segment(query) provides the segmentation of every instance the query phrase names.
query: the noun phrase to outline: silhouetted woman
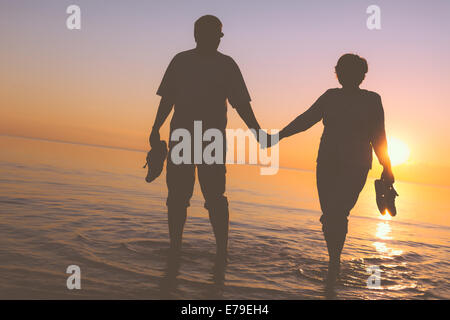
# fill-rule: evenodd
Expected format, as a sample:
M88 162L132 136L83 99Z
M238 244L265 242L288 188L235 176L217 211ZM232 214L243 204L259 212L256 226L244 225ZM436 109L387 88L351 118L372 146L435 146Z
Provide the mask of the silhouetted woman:
M363 187L372 164L372 147L384 169L382 176L386 181L393 183L394 179L388 154L384 122L384 113L380 97L377 93L358 88L369 69L366 60L354 54L345 54L339 59L335 69L338 80L343 88L328 89L309 109L299 116L280 132L279 139L285 138L308 129L321 120L323 121L324 129L321 139L317 160L316 179L322 214L320 219L329 254L328 284L333 284L340 271L340 258L346 236L348 225L348 215L354 206Z

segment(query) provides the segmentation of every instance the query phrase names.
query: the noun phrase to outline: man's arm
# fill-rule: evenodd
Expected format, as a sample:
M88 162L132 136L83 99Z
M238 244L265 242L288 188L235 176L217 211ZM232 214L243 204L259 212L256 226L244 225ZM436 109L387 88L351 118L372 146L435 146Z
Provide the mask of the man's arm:
M241 118L245 123L249 129L251 129L256 136L256 139L258 139L258 134L260 126L255 116L250 103L251 99L249 94L244 80L240 70L238 66L235 61L231 58L229 58L229 64L227 67L227 95L228 101L234 109L235 108Z
M251 106L250 102L245 102L235 106L236 109L238 113L241 118L245 123L249 129L254 129L257 135L260 128L260 126L255 116Z
M174 104L171 99L168 98L163 96L161 99L152 129L149 140L151 146L153 146L160 142L160 136L159 131L161 127L164 123L168 116L172 110Z
M241 118L252 132L257 140L261 145L261 147L265 148L270 146L273 139L270 134L262 131L259 124L255 116L252 108L250 102L244 102L246 103L241 103L234 106L238 113ZM265 133L265 139L261 138Z

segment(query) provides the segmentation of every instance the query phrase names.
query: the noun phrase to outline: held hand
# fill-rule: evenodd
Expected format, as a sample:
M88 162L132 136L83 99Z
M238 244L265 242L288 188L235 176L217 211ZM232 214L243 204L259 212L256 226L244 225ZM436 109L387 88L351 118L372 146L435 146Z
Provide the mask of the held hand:
M260 130L260 135L259 133L258 141L263 149L272 147L272 146L277 144L279 140L278 134L273 135L266 132L262 130Z
M384 168L383 173L382 171L381 179L385 180L387 183L392 184L395 182L395 179L391 168Z
M149 142L151 147L153 147L157 145L160 141L160 137L159 130L153 128L149 138Z
M268 139L270 139L269 135L264 130L260 129L259 130L255 132L255 137L259 144L260 144L260 148L266 148L267 146Z

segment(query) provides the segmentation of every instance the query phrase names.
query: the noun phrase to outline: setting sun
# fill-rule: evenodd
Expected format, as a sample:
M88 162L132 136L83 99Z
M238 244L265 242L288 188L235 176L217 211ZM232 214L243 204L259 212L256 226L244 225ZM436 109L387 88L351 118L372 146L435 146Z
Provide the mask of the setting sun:
M393 166L401 164L406 162L409 158L410 154L410 150L406 143L402 141L395 138L389 138L388 141L388 152Z

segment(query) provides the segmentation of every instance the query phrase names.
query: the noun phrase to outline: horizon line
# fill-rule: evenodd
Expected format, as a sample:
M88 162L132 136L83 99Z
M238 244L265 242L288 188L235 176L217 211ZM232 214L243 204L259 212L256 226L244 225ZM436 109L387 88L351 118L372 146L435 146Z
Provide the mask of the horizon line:
M145 153L149 151L140 149L124 147L121 146L107 145L90 143L73 141L57 139L52 138L34 137L22 135L17 135L4 133L0 133L0 136L34 140L59 143L93 147L111 149L136 152L143 152ZM278 168L289 170L304 171L311 172L315 170L309 169L298 168L290 167L285 167L281 166ZM265 167L258 164L243 164L246 165L254 166L258 166Z
M34 137L22 135L17 135L4 133L0 133L0 136L25 139L43 141L48 142L68 144L75 145L91 147L100 148L119 150L126 151L147 153L148 151L140 149L124 147L122 146L107 145L90 143L73 141L57 139L52 138ZM408 183L438 187L450 188L450 186L441 184L426 183L414 181L395 180L404 183ZM314 169L307 169L301 168L280 166L279 169L299 171L306 172L314 172ZM244 164L250 166L265 167L258 164Z

